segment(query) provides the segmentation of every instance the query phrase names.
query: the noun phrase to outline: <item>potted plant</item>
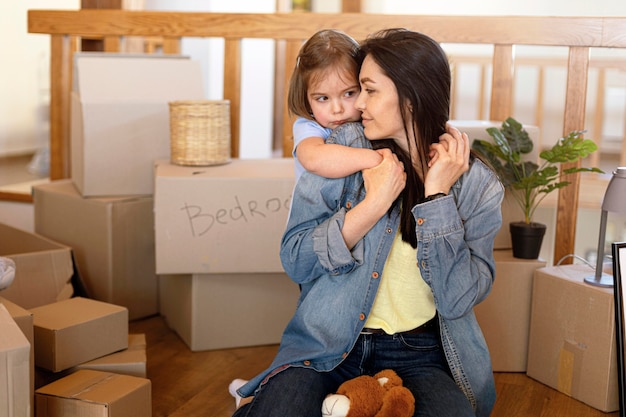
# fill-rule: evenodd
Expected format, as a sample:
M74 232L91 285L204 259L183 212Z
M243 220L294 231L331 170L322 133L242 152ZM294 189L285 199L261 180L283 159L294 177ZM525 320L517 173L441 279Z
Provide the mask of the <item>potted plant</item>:
M544 224L532 221L535 211L540 203L550 193L571 183L561 179L559 164L578 161L597 150L597 146L593 140L582 138L584 131L573 131L556 142L552 147L539 153L541 166L534 161L523 160L523 155L530 153L533 148L533 142L520 123L513 118L507 118L500 128L492 127L485 129L492 138L493 142L477 139L473 141L472 148L486 159L496 171L502 182L524 214L524 220L510 223L510 228L514 257L537 260L546 228ZM574 167L562 170L562 174L569 174L579 172L604 172L597 168Z

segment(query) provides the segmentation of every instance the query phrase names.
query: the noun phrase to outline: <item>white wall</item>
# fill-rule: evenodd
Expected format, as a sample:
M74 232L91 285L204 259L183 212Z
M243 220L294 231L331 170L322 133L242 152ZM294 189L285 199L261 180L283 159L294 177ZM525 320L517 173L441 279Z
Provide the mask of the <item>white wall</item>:
M46 145L48 136L48 105L49 83L48 67L50 36L27 34L27 10L35 8L68 9L79 7L80 0L26 0L14 1L10 0L0 3L0 50L2 54L2 66L0 72L0 156L28 151Z
M500 0L440 0L436 1L418 0L364 0L364 7L367 12L393 14L468 15L528 15L551 16L622 16L626 14L626 2L619 0L599 0L595 1L581 0L531 0L512 2L508 2Z

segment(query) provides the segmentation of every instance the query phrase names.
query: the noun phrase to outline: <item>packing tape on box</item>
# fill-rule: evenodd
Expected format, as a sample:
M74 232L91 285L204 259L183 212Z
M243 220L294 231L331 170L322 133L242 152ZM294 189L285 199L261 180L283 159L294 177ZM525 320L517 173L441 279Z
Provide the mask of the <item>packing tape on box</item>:
M559 356L559 366L558 373L557 390L569 396L575 396L575 383L580 375L580 367L582 363L582 357L585 350L579 345L569 341L564 341Z

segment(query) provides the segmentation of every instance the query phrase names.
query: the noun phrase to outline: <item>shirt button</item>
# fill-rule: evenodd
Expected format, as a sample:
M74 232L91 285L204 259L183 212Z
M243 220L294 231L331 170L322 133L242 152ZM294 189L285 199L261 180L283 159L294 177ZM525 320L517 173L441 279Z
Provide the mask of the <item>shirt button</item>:
M359 316L359 318L361 321L365 320L365 314L361 313Z
M421 263L422 268L426 268L426 264L424 260L422 260Z
M387 234L391 234L392 233L392 229L391 228L387 228L386 231Z
M416 222L417 222L417 225L421 225L426 221L422 218L418 218Z
M351 209L352 205L352 204L351 202L347 202L346 204L346 208L349 209Z
M375 272L372 273L372 278L374 279L378 279L379 277L379 273L375 271Z
M348 355L347 351L346 353L345 351L342 355L342 359L343 357L345 359Z
M303 363L305 366L310 366L311 364L310 360L304 360Z

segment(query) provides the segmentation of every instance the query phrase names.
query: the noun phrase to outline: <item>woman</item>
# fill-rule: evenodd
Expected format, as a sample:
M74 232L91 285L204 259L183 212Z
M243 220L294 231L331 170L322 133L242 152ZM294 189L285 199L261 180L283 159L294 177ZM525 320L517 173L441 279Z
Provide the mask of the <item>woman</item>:
M281 246L281 257L286 273L303 288L296 312L284 333L279 352L269 369L238 390L243 397L254 395L252 402L241 407L234 416L319 416L322 400L345 380L389 368L394 369L415 397L415 416L489 416L496 396L488 351L472 309L489 294L494 277L493 240L501 224L502 187L494 173L470 154L468 136L447 126L450 91L450 71L445 54L435 41L419 33L394 28L374 35L362 43L361 92L355 106L362 112L363 124L348 124L335 130L328 141L351 146L378 148L383 160L378 166L341 179L325 179L305 172L295 188L290 216Z

